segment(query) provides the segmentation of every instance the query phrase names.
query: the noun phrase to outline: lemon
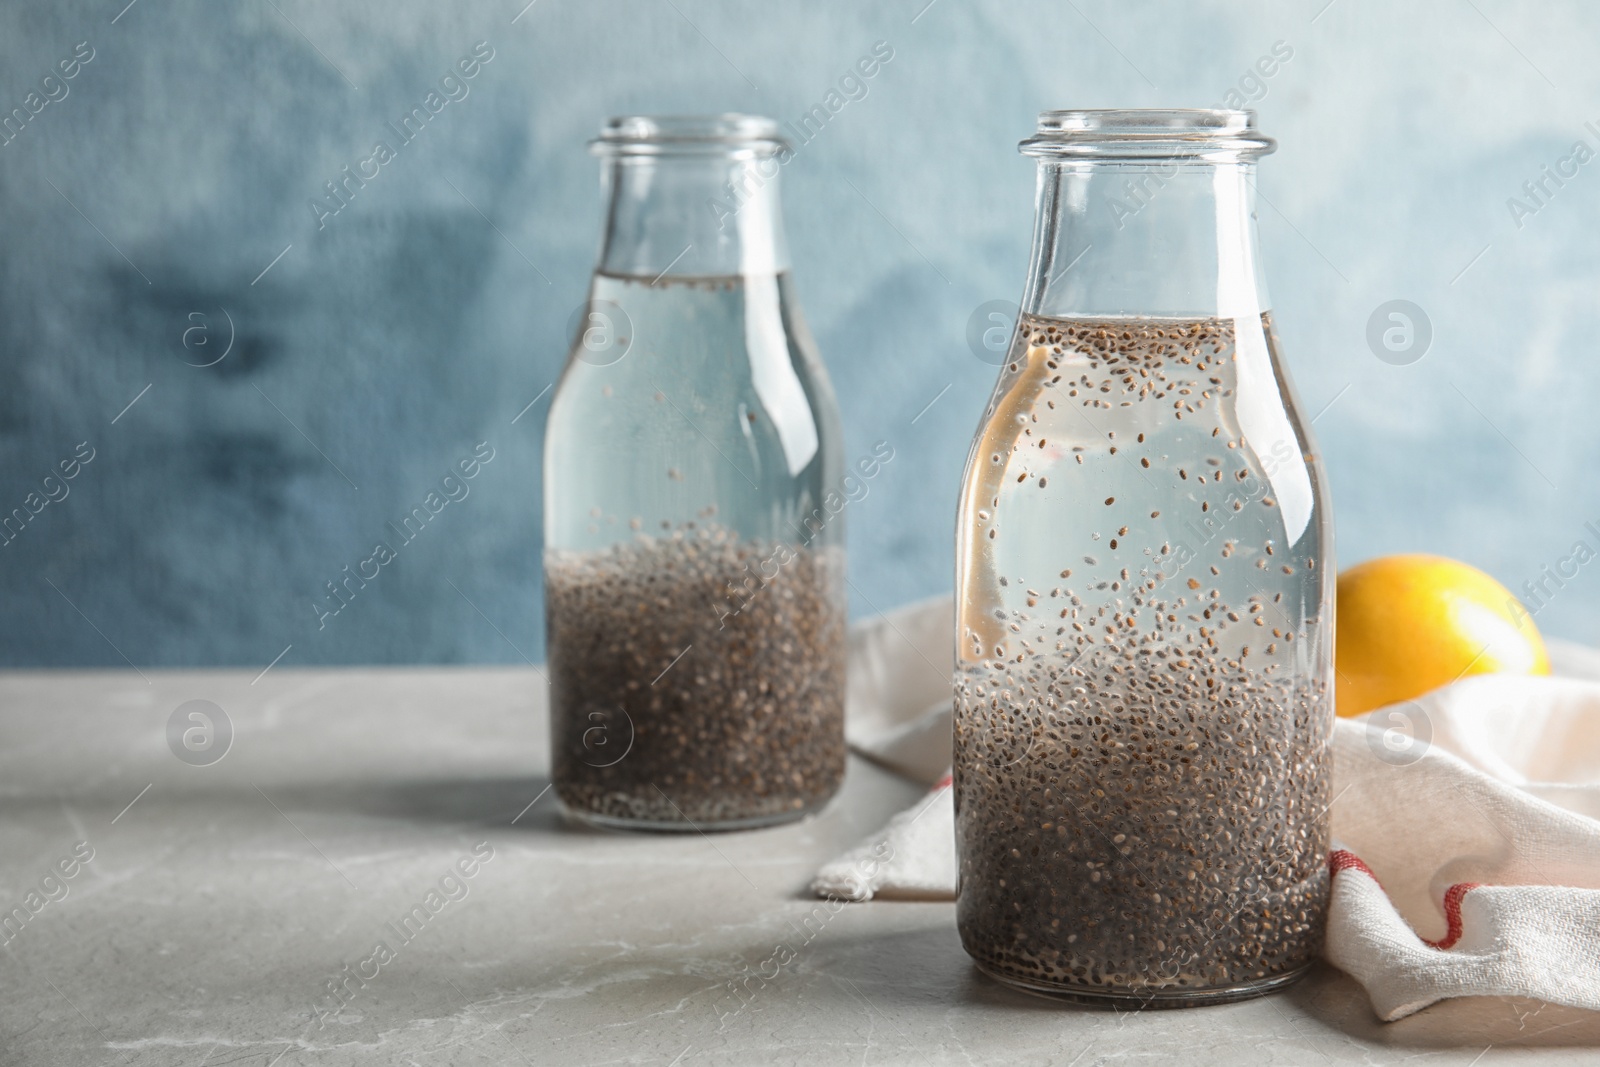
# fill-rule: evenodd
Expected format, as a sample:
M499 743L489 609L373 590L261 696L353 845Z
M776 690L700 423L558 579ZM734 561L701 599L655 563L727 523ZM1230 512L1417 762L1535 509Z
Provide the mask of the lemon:
M1336 677L1336 709L1339 716L1355 716L1392 703L1408 700L1469 675L1486 673L1549 674L1547 650L1529 614L1503 585L1475 567L1443 557L1415 554L1380 557L1346 569L1337 580Z

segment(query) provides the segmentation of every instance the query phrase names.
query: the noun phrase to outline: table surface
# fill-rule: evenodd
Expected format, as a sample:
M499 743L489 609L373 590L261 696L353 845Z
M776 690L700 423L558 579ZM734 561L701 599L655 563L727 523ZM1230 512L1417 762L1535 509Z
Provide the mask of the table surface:
M1066 1006L1003 989L976 972L958 944L951 904L877 902L825 907L804 891L815 868L919 796L919 788L853 757L843 794L820 816L782 828L729 835L633 835L580 830L565 824L548 786L544 680L529 669L432 669L239 672L18 672L0 674L0 906L28 916L5 944L0 1002L0 1064L577 1064L1103 1064L1319 1064L1596 1062L1600 1014L1515 999L1454 1000L1392 1025L1377 1022L1357 984L1325 965L1282 995L1214 1008L1123 1013ZM189 765L168 748L168 718L187 700L210 700L225 711L235 734L225 757L207 766ZM57 867L82 841L94 854L63 881Z

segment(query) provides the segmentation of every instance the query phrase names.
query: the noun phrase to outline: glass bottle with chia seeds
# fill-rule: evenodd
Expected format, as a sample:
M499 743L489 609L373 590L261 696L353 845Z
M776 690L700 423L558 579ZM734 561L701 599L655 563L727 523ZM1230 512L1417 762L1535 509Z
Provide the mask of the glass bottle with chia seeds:
M779 210L779 169L792 153L772 120L749 116L613 118L594 142L608 198L601 255L549 415L544 458L545 587L555 790L569 814L603 826L671 830L754 827L796 819L821 807L838 789L844 773L845 626L843 529L823 504L842 476L841 430L834 395L795 298Z
M1030 271L1013 340L967 466L958 523L954 778L959 864L958 924L964 947L988 974L1016 986L1075 999L1178 1006L1248 997L1288 984L1308 969L1323 939L1328 883L1333 607L1332 532L1320 461L1280 359L1258 258L1253 186L1256 160L1274 148L1244 111L1047 111L1021 151L1038 159L1037 217Z

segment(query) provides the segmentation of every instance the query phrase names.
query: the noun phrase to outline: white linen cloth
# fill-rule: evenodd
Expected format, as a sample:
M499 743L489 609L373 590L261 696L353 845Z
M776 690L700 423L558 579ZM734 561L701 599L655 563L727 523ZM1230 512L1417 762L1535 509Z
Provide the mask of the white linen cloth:
M1333 879L1325 957L1363 984L1379 1017L1391 1022L1453 995L1516 995L1600 1010L1600 652L1551 641L1555 677L1475 676L1403 704L1337 722L1334 736ZM846 737L854 750L895 771L931 786L931 793L854 849L824 866L812 885L817 894L852 899L954 899L956 877L953 816L949 779L954 612L951 599L942 596L863 623L852 630Z

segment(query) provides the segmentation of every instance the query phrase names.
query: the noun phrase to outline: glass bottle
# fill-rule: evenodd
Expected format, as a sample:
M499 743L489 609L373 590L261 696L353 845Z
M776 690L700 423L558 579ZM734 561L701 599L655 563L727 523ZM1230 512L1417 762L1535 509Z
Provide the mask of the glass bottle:
M1244 998L1290 983L1309 967L1323 939L1328 883L1333 607L1332 531L1320 462L1280 358L1258 256L1253 187L1256 159L1274 149L1247 111L1060 111L1041 114L1036 135L1020 146L1038 161L1036 229L1021 317L967 465L958 522L954 783L959 861L958 925L965 949L988 974L1017 986L1076 999L1180 1005Z
M843 526L822 504L842 476L842 440L836 400L794 295L779 207L779 169L792 153L771 119L727 116L613 118L590 147L601 159L608 200L600 259L549 414L544 463L545 585L555 790L569 814L607 826L675 830L752 827L795 819L821 807L841 785L844 767L845 612Z

